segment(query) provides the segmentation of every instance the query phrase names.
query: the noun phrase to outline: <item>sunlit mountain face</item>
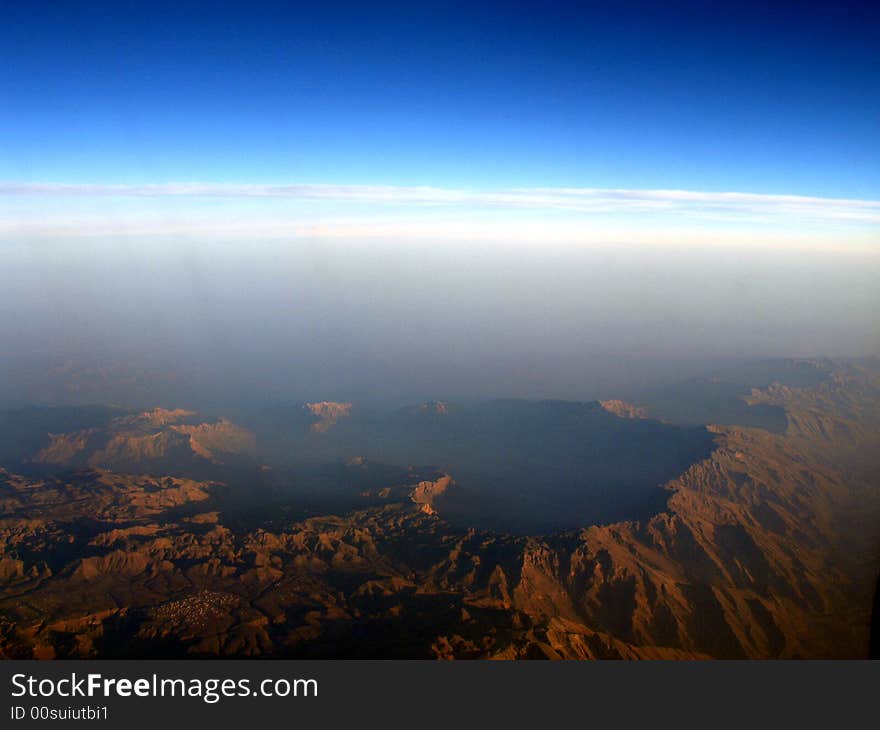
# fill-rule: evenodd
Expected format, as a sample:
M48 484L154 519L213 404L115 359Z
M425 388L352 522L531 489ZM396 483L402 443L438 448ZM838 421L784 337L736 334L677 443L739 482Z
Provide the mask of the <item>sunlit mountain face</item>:
M868 655L880 564L880 168L876 8L849 3L817 8L710 7L707 3L504 3L227 3L210 9L161 1L149 3L14 4L0 27L0 658L370 657L375 658L854 658Z
M434 401L385 409L338 401L279 402L239 412L234 419L163 407L142 411L116 406L29 406L0 413L4 450L0 484L2 557L2 652L9 657L163 657L167 656L588 658L862 656L867 652L875 567L870 559L880 505L874 484L880 406L880 367L876 360L763 362L676 384L646 388L643 401L494 400L464 403ZM718 418L697 426L702 408Z

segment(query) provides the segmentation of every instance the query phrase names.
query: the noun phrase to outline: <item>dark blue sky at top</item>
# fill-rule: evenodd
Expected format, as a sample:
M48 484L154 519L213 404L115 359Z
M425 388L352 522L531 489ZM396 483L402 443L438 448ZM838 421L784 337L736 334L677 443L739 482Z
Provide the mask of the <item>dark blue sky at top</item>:
M42 2L0 2L0 180L123 183L172 181L311 182L479 187L558 186L726 190L874 198L880 196L880 4L609 2L555 3L284 3Z

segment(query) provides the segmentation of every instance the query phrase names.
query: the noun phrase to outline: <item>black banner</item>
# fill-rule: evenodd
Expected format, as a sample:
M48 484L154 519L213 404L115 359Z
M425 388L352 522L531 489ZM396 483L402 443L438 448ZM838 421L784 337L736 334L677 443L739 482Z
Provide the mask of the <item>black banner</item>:
M397 661L62 661L54 662L6 661L1 663L3 690L2 727L26 727L33 724L80 722L107 728L181 727L198 722L217 728L317 726L336 728L352 722L380 728L452 726L524 727L576 723L581 726L609 723L616 728L643 727L645 723L691 727L738 726L746 727L853 726L876 720L876 692L880 684L880 662L473 662L445 663Z

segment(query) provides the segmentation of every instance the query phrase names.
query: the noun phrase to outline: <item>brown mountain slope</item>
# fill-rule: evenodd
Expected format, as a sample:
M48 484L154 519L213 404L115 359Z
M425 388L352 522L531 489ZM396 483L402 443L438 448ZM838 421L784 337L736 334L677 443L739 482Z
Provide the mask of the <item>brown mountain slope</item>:
M196 413L180 409L170 410L158 408L151 411L112 419L106 426L70 432L47 434L49 443L29 459L33 463L139 472L163 468L167 470L199 462L222 463L228 455L252 454L256 447L255 437L250 432L223 418L211 423L185 423L195 420Z
M785 407L790 424L784 435L748 428L714 427L717 449L666 486L672 492L666 510L647 521L609 524L543 538L525 538L454 528L443 520L442 494L452 483L447 475L414 472L407 483L372 492L370 506L340 516L328 515L246 530L217 508L217 485L89 472L41 482L1 472L0 648L5 656L340 656L512 658L849 657L867 655L872 594L880 565L880 483L877 460L880 419L880 384L876 372L842 365L828 381L805 388L768 387L750 397Z
M645 524L629 523L584 529L575 544L535 541L526 551L523 576L514 604L548 622L567 620L602 629L630 643L667 645L717 656L862 656L867 648L871 584L880 569L880 489L876 456L880 442L880 391L876 374L858 371L838 374L817 388L771 388L752 397L785 406L791 423L785 436L757 429L718 428L718 450L667 486L674 491L666 512ZM548 649L569 657L578 647L550 642Z

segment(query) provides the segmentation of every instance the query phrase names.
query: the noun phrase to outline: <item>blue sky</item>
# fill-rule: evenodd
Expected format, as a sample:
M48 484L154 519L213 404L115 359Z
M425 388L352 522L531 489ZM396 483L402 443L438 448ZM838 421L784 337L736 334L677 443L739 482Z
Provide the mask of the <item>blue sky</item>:
M145 356L233 369L245 355L286 380L291 359L306 354L322 381L387 387L389 377L361 380L361 371L410 373L478 391L549 397L592 397L629 367L651 370L656 359L877 353L880 346L880 53L878 10L870 4L626 2L537 3L302 3L0 2L0 267L7 289L0 331L3 352L138 363ZM316 386L307 397L326 398L335 393Z
M791 222L808 207L799 229L812 230L819 218L827 233L876 237L879 203L853 216L817 203L775 205L779 195L875 201L880 200L880 14L871 4L622 2L478 3L236 3L134 2L50 3L6 1L0 31L0 140L0 223L17 230L52 220L68 232L80 225L88 233L111 204L132 230L148 219L202 224L234 209L243 223L272 220L273 231L295 220L312 227L332 224L362 231L364 216L411 232L414 219L434 229L438 202L413 201L412 187L425 186L464 195L463 203L443 203L439 215L491 219L492 210L530 212L530 225L579 219L601 235L611 223L662 226L673 233L712 220L750 232L755 224ZM676 198L665 216L652 215L651 206L613 205L560 213L556 203L541 210L534 192L561 188L635 191L741 192L770 195L756 208L697 198L689 207ZM361 186L370 195L327 195L320 206L312 194L266 199L241 185ZM499 197L523 188L533 193L526 206L498 203ZM181 195L180 182L214 186L209 196ZM473 197L479 191L497 196L493 203ZM99 188L58 189L46 183ZM394 185L401 195L374 192ZM145 195L144 184L160 186Z
M0 94L2 98L0 180L127 183L183 181L424 185L462 187L552 186L723 190L862 198L880 198L880 61L880 13L865 5L789 3L734 4L696 3L413 3L375 8L373 3L217 3L208 11L204 3L35 3L5 3L1 33Z

